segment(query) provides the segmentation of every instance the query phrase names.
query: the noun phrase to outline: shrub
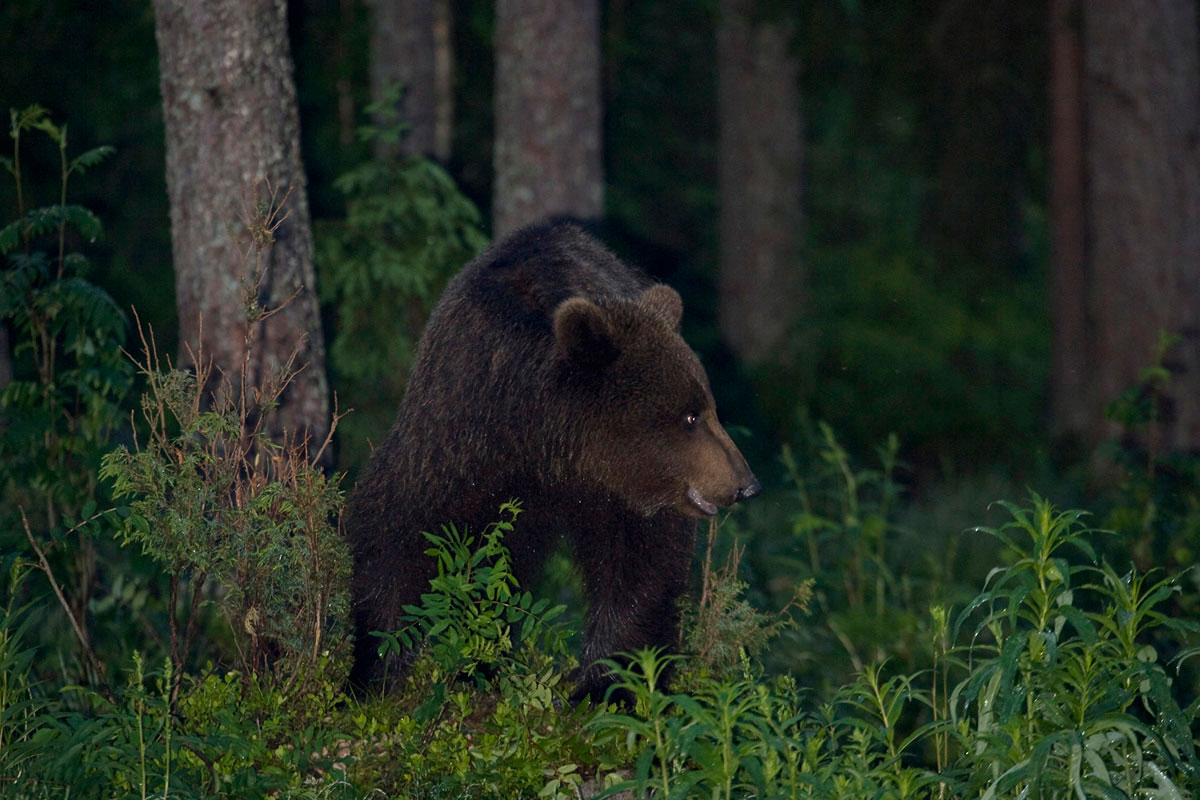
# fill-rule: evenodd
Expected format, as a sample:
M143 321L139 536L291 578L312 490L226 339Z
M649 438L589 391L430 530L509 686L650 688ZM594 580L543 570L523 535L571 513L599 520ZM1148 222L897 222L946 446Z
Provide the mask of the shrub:
M383 652L422 647L401 694L368 699L354 715L357 760L349 769L349 777L361 785L382 787L402 797L437 796L576 798L583 768L598 757L582 732L589 708L570 709L567 674L574 664L567 654L565 632L553 622L564 610L521 590L510 569L503 536L518 523L519 505L511 501L500 508L500 520L476 536L451 526L426 535L439 570L419 606L406 606L407 626L383 637Z
M0 389L0 546L35 552L34 564L42 571L57 597L52 603L32 610L45 642L54 644L63 668L85 680L101 680L109 657L122 654L118 636L93 636L98 611L121 603L111 595L91 606L102 564L124 561L97 521L96 508L107 499L96 479L96 468L122 418L125 399L133 384L133 368L120 352L126 336L126 318L107 293L85 279L89 261L73 248L103 236L102 224L89 210L67 202L69 179L104 160L113 150L102 146L69 159L66 125L55 125L44 108L34 106L11 113L12 158L0 159L16 183L18 218L0 229L0 253L6 260L0 279L0 333L12 333L12 365L5 336L0 336L0 375L11 365L13 379ZM23 185L22 156L28 135L43 134L55 147L60 165L59 196L53 205L29 208ZM103 629L120 628L121 622L111 613Z
M266 428L269 412L296 373L290 362L276 375L249 391L236 390L226 376L217 376L202 352L195 354L195 373L160 367L151 344L143 338L144 360L138 365L148 388L141 401L146 437L131 449L121 446L104 457L100 476L111 483L115 497L130 500L130 510L118 531L124 543L136 543L169 575L169 649L174 670L180 675L188 662L198 633L198 612L207 594L221 611L236 660L245 676L273 674L302 688L329 654L342 661L347 637L349 553L335 523L343 500L337 477L327 478L316 465L322 453L311 454L306 443L272 441ZM186 603L183 629L177 625L177 608ZM242 377L252 353L247 347Z
M500 507L500 520L484 530L478 543L470 533L447 524L439 534L425 533L432 546L425 552L437 562L437 572L419 606L404 606L406 626L397 632L384 635L383 653L409 651L424 645L424 656L432 665L431 679L442 686L464 677L477 680L482 689L488 685L485 673L499 674L504 682L511 680L531 654L543 653L553 659L567 656L565 633L551 623L566 609L560 605L550 609L548 600L535 600L530 591L521 592L509 565L507 548L502 543L503 536L511 530L521 510L518 502L512 501ZM548 690L541 697L547 706L551 699Z

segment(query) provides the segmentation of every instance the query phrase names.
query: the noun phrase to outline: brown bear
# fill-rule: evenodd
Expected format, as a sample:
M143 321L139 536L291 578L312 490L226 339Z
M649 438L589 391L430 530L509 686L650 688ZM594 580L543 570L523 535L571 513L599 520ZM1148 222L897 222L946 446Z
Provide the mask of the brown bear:
M762 488L718 420L704 368L680 335L681 301L677 293L627 265L580 228L563 223L527 227L494 244L456 275L431 314L396 422L368 464L348 505L345 527L353 552L352 598L357 634L353 680L361 686L381 676L375 632L397 630L404 604L416 604L436 571L422 533L450 523L477 533L496 519L502 502L518 497L524 510L505 539L515 576L526 585L549 553L565 540L581 573L589 611L577 696L602 697L609 680L597 660L646 646L677 647L678 599L687 587L697 521Z

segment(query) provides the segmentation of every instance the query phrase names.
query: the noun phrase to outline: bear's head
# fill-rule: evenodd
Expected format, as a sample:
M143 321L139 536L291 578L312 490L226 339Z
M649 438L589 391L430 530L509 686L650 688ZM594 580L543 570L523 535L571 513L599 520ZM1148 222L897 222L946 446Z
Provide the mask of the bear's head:
M647 517L667 508L694 517L712 516L721 508L758 494L762 487L718 420L708 380L699 360L680 335L681 299L673 289L658 283L634 298L597 302L577 296L560 303L553 316L554 355L573 396L574 464L582 478L596 483Z

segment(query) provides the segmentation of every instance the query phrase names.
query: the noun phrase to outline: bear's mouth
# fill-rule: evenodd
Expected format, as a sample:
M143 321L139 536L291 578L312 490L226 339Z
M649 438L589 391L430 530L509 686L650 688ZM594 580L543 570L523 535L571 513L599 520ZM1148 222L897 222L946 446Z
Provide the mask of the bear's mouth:
M704 498L694 486L689 486L686 493L687 500L705 516L710 516L715 515L718 511L718 507L714 504Z

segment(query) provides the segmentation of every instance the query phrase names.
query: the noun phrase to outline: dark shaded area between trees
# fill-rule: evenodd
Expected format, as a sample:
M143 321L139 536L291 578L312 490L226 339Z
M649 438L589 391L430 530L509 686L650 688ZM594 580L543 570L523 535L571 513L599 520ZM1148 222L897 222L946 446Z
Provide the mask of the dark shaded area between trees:
M815 7L787 21L800 75L805 142L803 164L805 238L794 246L805 302L798 319L799 373L766 378L747 390L714 325L717 302L717 9L710 3L604 5L602 9L606 238L634 261L685 292L694 342L726 379L715 381L729 419L749 420L762 437L765 455L787 436L798 409L832 421L862 448L897 430L917 465L936 469L945 455L965 467L1000 442L1015 464L1027 464L1046 422L1046 373L1028 374L1044 362L1049 342L1045 300L1046 260L1047 28L1039 6L970 10L919 4ZM40 102L71 125L73 141L113 144L118 154L105 172L78 182L78 200L110 223L95 278L113 289L121 305L136 304L170 353L174 344L166 210L162 197L162 130L151 10L117 4L84 13L69 3L17 4L6 10L11 53L30 53L14 62L5 107ZM331 182L368 152L355 133L368 98L368 10L350 2L289 4L302 125L301 145L315 220L337 217L345 201ZM456 3L453 11L454 121L449 171L488 219L492 202L492 16L490 4ZM918 343L899 365L885 346L908 336ZM128 213L106 214L118 198L145 205ZM71 66L76 52L90 53L87 70ZM904 391L911 383L935 389L933 395ZM29 52L29 42L43 43L44 55ZM846 401L874 399L870 409Z

